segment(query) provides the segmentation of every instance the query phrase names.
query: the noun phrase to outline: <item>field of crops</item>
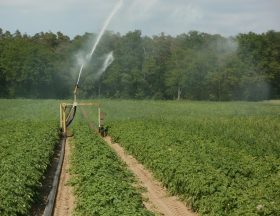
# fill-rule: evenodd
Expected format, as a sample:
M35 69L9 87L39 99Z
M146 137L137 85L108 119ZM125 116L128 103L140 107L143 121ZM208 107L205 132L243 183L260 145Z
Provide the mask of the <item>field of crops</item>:
M105 121L110 127L109 132L115 141L119 143L129 152L154 173L155 177L161 181L172 194L177 194L201 215L280 215L280 103L261 102L257 103L239 102L216 103L212 102L141 101L115 100L101 100L102 108L106 114ZM0 100L0 215L30 215L30 207L37 198L38 190L41 186L43 176L58 139L59 100ZM71 171L73 175L71 183L75 188L76 204L75 215L153 215L143 207L141 197L138 190L133 187L134 179L117 157L104 142L89 130L84 119L79 114L71 128L75 134L71 142L73 146L72 165ZM97 112L90 108L86 108L90 119L97 120Z
M74 177L71 182L75 189L75 196L77 200L77 204L75 210L75 215L98 215L111 216L128 215L135 216L154 215L147 211L143 205L140 193L132 186L135 185L135 181L132 175L120 161L117 156L103 140L90 130L88 126L83 121L74 126L75 137L72 141L73 148L72 165L72 173Z
M8 216L19 215L31 215L31 208L39 198L39 193L47 167L53 154L55 145L59 142L59 101L53 100L0 100L0 114L1 120L0 125L1 129L0 134L0 215ZM147 211L143 204L139 189L134 188L135 182L134 178L112 150L95 134L91 131L84 120L78 115L74 127L75 136L72 140L73 149L72 166L73 177L70 183L75 187L76 206L73 214L77 215L154 215L151 212Z
M59 139L58 128L58 124L55 119L57 116L55 110L58 101L42 101L20 100L1 100L0 103L0 164L0 215L30 215L30 209L32 204L38 197L38 192L41 186L43 175L48 165L54 149L55 144L57 144Z
M157 178L168 188L171 193L180 195L186 201L197 211L202 215L280 215L280 132L280 108L279 103L236 103L176 102L119 102L106 105L108 119L112 119L110 133L116 142L118 142L154 173ZM112 106L114 108L120 111L113 111Z

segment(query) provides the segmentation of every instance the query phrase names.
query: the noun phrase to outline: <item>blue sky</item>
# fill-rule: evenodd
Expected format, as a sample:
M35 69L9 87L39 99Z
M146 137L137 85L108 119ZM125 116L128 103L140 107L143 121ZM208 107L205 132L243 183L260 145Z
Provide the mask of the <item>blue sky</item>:
M251 31L261 33L270 30L280 31L280 0L123 0L123 4L121 9L117 13L110 25L109 29L123 34L136 29L140 29L144 35L154 35L163 32L171 35L175 35L193 30L215 34L220 34L226 36L234 35ZM55 32L60 31L72 37L85 32L99 32L104 22L112 9L118 0L0 0L0 28L13 32L17 29L24 33L33 34L43 31L50 31Z

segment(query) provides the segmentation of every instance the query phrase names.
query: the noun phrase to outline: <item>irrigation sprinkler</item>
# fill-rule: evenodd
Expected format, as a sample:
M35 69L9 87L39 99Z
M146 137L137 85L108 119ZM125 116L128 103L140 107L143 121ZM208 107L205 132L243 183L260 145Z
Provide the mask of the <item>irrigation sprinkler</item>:
M67 136L67 130L72 122L73 122L77 108L78 107L84 106L88 106L97 107L98 111L98 131L102 136L106 136L107 134L107 129L108 128L104 127L104 113L100 111L100 104L91 102L92 103L77 103L77 101L75 105L70 103L61 103L60 106L60 127L62 132L64 136Z
M60 106L60 128L63 135L63 136L67 136L67 130L73 121L75 117L76 113L78 107L87 106L89 106L96 107L98 111L98 131L102 136L106 136L107 134L107 128L104 127L104 116L105 116L103 112L101 112L100 104L98 103L91 102L89 103L78 103L77 101L77 97L78 85L76 85L74 89L74 99L73 103L61 103Z
M101 39L112 19L116 13L120 8L123 2L123 0L119 0L116 4L103 25L101 30L97 37L96 41L94 43L90 53L87 55L85 60L81 65L77 81L73 92L74 96L74 99L72 104L68 103L61 103L60 106L60 127L62 132L64 136L67 136L67 129L73 121L75 117L78 105L79 106L93 106L98 107L98 131L102 136L106 136L107 135L108 127L104 127L104 115L105 114L100 111L100 104L96 103L78 103L77 100L77 90L78 92L80 78L82 74L84 68L92 56L96 49ZM105 69L108 65L112 63L112 51L105 61L104 68L97 75L101 76L100 75Z

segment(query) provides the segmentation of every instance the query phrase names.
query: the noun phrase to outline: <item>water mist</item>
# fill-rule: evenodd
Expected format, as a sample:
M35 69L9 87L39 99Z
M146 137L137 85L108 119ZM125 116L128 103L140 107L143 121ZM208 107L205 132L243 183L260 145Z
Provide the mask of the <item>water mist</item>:
M88 62L92 56L96 49L105 31L110 23L112 19L116 13L120 8L123 2L123 0L119 0L113 9L109 16L106 20L94 44L93 45L92 49L88 56L87 55L86 60L85 62ZM76 85L78 86L80 80L81 74L82 74L85 63L83 63L82 62L80 69L78 79Z
M110 53L105 56L105 59L102 66L98 71L95 76L95 79L99 79L99 78L106 70L112 63L114 60L113 51L110 52Z

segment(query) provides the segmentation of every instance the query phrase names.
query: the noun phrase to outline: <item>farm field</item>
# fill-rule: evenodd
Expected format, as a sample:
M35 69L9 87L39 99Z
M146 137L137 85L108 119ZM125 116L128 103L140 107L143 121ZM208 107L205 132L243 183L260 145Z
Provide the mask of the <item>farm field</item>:
M74 124L75 137L72 143L74 149L72 159L72 167L71 171L74 177L71 182L75 189L75 196L77 200L77 204L74 211L74 215L106 215L111 216L116 215L147 216L155 215L147 210L146 210L142 202L142 199L139 191L134 188L135 182L134 178L110 147L88 127L88 125L83 122L79 122Z
M113 1L58 2L28 0L28 2L5 0L0 3L4 18L0 27L0 216L215 216L280 216L280 27L277 1L214 1L210 4L206 1L191 2L182 0L166 1L117 0Z
M133 155L154 173L156 177L164 184L172 194L177 194L202 215L280 215L280 179L280 117L279 113L280 109L279 103L261 102L257 103L239 102L215 103L207 102L128 102L120 101L104 104L110 124L110 134L114 140L125 147L127 151Z
M31 215L31 208L34 203L38 201L39 193L44 175L54 151L55 146L59 141L59 100L0 100L1 131L0 140L0 215ZM76 207L74 211L74 215L154 215L144 207L140 193L140 189L136 189L132 186L135 182L134 178L121 161L117 157L115 153L95 134L89 128L83 120L77 116L77 123L74 127L75 133L75 137L72 144L74 146L72 155L73 173L73 177L70 183L76 188Z
M215 102L180 102L168 101L164 102L146 101L121 101L102 101L103 107L110 126L110 134L116 142L120 143L131 154L152 171L155 175L169 190L173 194L177 194L202 215L280 215L280 198L279 184L280 156L280 130L279 101L265 102L225 102L221 103Z
M106 114L105 123L110 126L109 131L110 136L149 169L153 172L156 178L173 194L177 194L201 215L280 215L280 132L280 105L278 101L268 102L237 102L145 101L119 100L99 100L102 109ZM0 115L1 121L0 144L0 215L29 215L30 206L36 199L43 175L53 151L55 144L58 140L59 106L59 100L0 100ZM71 180L78 201L75 210L75 215L86 215L94 212L101 215L112 215L113 210L126 215L153 215L142 206L140 192L132 187L134 181L132 176L105 143L91 132L86 123L89 119L97 121L97 112L87 106L89 117L86 121L78 114L74 122L70 127L74 133L73 146L72 171L75 177Z
M43 176L54 150L55 145L59 142L58 124L56 119L57 115L54 107L57 105L57 101L8 100L0 100L0 161L0 215L5 215L9 216L16 215L29 215L31 206L38 197L38 192L41 186Z

